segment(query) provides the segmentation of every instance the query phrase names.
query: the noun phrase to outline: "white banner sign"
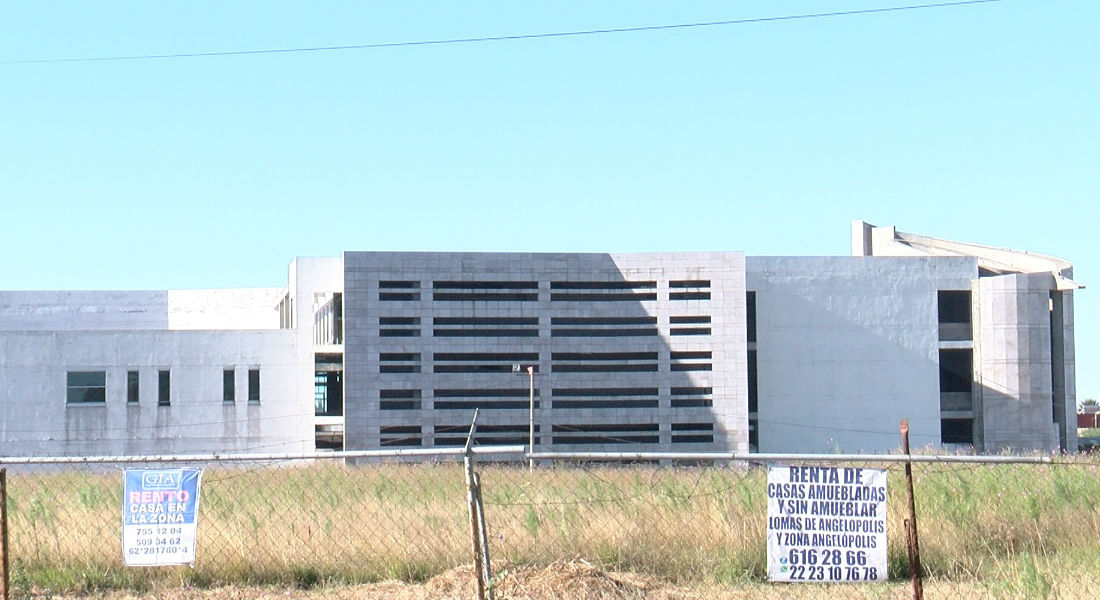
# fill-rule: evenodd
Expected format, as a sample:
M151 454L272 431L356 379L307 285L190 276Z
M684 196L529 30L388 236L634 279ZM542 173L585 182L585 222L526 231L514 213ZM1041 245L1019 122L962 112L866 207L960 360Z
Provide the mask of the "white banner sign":
M123 503L123 563L128 566L155 566L193 563L195 558L196 518L198 506L201 470L192 468L151 470L126 470L124 478Z
M774 466L769 469L767 480L767 559L769 580L785 582L801 581L826 582L884 581L887 575L886 546L886 470L809 466Z

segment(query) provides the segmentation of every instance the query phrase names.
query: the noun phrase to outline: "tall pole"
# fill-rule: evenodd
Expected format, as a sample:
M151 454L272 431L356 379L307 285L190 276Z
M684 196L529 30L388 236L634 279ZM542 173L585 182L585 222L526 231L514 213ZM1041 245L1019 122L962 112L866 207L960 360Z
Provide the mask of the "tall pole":
M529 376L529 453L533 454L535 449L534 416L534 387L533 383L534 369L534 365L528 365L526 370ZM534 458L529 458L529 471L533 471L534 465Z
M0 468L0 587L3 600L8 600L10 595L8 529L7 506L7 491L6 468Z
M908 518L905 522L905 529L907 540L907 550L910 574L914 600L923 600L923 588L915 505L911 460L906 460L905 465L905 473L908 507ZM908 420L902 420L899 425L902 447L902 453L908 457L910 453L909 434L909 425Z

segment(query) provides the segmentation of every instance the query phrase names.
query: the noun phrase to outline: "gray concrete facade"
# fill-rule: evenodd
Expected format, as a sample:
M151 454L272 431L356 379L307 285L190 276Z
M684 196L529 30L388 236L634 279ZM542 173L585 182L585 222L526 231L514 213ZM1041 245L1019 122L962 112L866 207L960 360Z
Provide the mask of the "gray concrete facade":
M7 454L141 454L451 446L463 444L474 409L479 408L479 444L528 444L529 366L534 369L536 450L661 451L884 452L897 448L899 419L909 420L912 444L982 452L1076 449L1073 296L1072 264L1055 257L925 237L855 221L849 257L746 257L741 251L661 254L347 252L338 257L300 257L291 261L283 288L164 291L0 291L0 440Z
M118 455L253 451L304 451L314 446L310 415L294 388L303 375L293 333L276 329L274 302L278 289L175 292L0 292L0 438L6 455ZM92 374L92 401L72 402L69 392L74 374ZM231 322L260 329L217 329ZM232 379L233 402L226 402L227 376ZM165 395L161 393L161 373L166 373ZM249 390L258 382L258 393L250 397Z
M885 451L898 447L898 421L908 419L913 447L941 444L941 400L939 354L941 348L972 348L972 341L941 342L937 314L938 290L969 290L978 268L973 258L779 257L750 257L747 261L747 287L756 297L756 345L759 406L756 422L760 451L809 453ZM966 405L958 416L973 419L972 408Z
M530 382L525 373L512 374L513 364L535 366L537 449L614 450L618 449L747 450L744 257L741 253L638 254L372 253L345 252L345 444L350 450L383 446L437 446L462 444L475 407L480 407L480 443L527 443Z
M983 278L978 283L980 302L980 360L975 373L982 389L982 434L987 448L1018 449L1076 447L1075 398L1073 391L1072 295L1052 291L1053 283L1050 274L1000 275Z

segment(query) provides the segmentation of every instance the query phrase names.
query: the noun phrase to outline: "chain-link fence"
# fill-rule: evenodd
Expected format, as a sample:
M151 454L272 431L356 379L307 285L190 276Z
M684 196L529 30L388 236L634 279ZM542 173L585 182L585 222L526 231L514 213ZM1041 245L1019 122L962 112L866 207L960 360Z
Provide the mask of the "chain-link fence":
M190 461L50 459L33 463L0 460L7 468L7 510L12 587L16 590L146 589L158 585L270 584L304 586L321 583L352 584L391 579L422 581L473 561L465 476L458 451L364 457L344 454L195 460ZM886 469L888 478L886 526L888 583L836 584L767 584L767 471L758 463L690 457L690 464L664 455L647 463L643 455L624 456L627 460L540 459L534 471L517 462L493 462L495 454L483 453L478 464L492 565L498 585L518 584L512 597L524 597L517 575L553 565L586 565L601 572L629 573L663 585L706 585L750 591L754 597L909 597L904 524L908 514L902 463L870 460L791 457L791 462ZM927 597L1098 598L1100 570L1100 462L1088 457L1048 460L1046 464L979 464L937 461L913 464L918 526ZM122 469L179 467L185 465L203 467L193 567L126 568L122 559Z

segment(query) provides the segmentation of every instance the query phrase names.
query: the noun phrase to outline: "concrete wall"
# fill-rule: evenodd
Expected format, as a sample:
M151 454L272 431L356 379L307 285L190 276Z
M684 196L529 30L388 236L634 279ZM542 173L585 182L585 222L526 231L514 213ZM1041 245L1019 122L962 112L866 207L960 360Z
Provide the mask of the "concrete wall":
M168 328L167 305L167 292L161 291L0 291L0 331L58 331L81 330L159 330Z
M0 437L7 455L153 454L244 451L299 451L313 449L308 366L297 356L298 344L293 332L278 331L278 288L257 289L172 291L78 291L0 292L0 396ZM106 402L98 404L66 404L66 374L70 371L106 371ZM165 369L171 372L171 406L157 406L157 371ZM258 405L247 402L248 369L260 368L261 401ZM235 369L237 403L223 404L223 369ZM127 403L127 371L139 371L140 401L136 404Z
M940 443L939 336L937 313L937 289L969 289L978 267L971 258L779 257L749 257L746 262L746 289L756 292L759 451L764 452L882 452L899 446L898 421L909 419L913 447Z
M278 328L278 314L276 307L280 298L281 288L251 288L247 289L183 290L167 291L166 306L168 329L177 330L272 330Z
M293 301L294 326L292 330L296 348L294 384L295 393L300 400L304 411L308 406L309 416L308 422L311 433L319 426L340 428L342 417L314 417L314 391L315 353L322 352L338 354L343 352L343 345L320 346L314 345L314 313L319 307L316 301L320 296L344 291L343 257L297 257L290 264L288 270L288 287L284 290L285 298Z
M0 291L0 331L96 331L129 330L265 330L278 328L278 314L275 308L279 299L279 288L146 291Z
M49 331L8 332L0 337L0 435L6 455L117 455L249 451L302 451L312 449L311 406L302 402L293 385L297 368L294 337L290 332ZM99 404L66 404L66 375L68 371L106 371L106 402ZM223 370L228 367L236 370L237 402L231 405L223 404ZM258 405L247 402L247 369L260 368L261 400ZM171 371L171 406L158 406L158 370ZM126 371L139 371L141 399L137 405L126 403Z
M1068 350L1072 360L1072 321L1068 322L1068 336L1061 335L1059 368L1060 396L1057 401L1062 417L1055 416L1053 345L1051 323L1051 292L1054 282L1050 273L1037 273L980 278L980 330L981 358L977 371L983 390L983 433L987 450L1051 450L1069 442L1076 448L1075 431L1070 435L1073 439L1062 438L1075 428L1064 423L1071 423L1075 403L1066 395L1067 383L1072 383L1072 370L1065 370L1065 355ZM1056 418L1064 425L1060 428L1056 423ZM1072 304L1067 314L1072 315Z
M588 450L657 449L747 449L743 255L739 253L636 254L370 253L345 253L345 373L346 447L371 449L380 445L444 445L458 442L457 428L469 425L475 403L500 401L511 404L481 411L484 440L526 441L528 378L511 374L508 356L534 355L517 363L535 363L540 448ZM651 300L562 300L561 282L619 283L654 281ZM524 300L490 299L434 300L438 282L531 282L520 293L532 296ZM435 318L527 319L528 335L435 335ZM653 319L649 335L566 335L556 330L587 325L562 325L561 319L607 319ZM485 372L446 372L444 354L496 355L496 362L486 358ZM415 390L420 396L416 410L380 410L381 390ZM672 335L672 316L708 316L707 335ZM588 356L571 361L560 358L571 353L642 353L653 360L614 359L622 368L601 371L609 362ZM707 280L709 299L673 299L683 289L670 287L670 281ZM387 372L380 355L415 354L414 372ZM384 293L403 291L379 286L382 281L410 281L415 300L382 300ZM416 319L411 335L387 336L379 319ZM673 352L710 352L709 370L690 370ZM681 388L708 388L707 399L691 407L672 392ZM505 397L473 392L467 398L436 398L436 391L487 390ZM610 400L585 395L614 389L656 390L632 395L626 392ZM569 443L564 440L577 438L590 429L593 443ZM713 440L703 442L694 436L710 434ZM602 293L595 290L569 289L578 293ZM622 403L646 405L626 408ZM469 410L452 408L459 403Z

